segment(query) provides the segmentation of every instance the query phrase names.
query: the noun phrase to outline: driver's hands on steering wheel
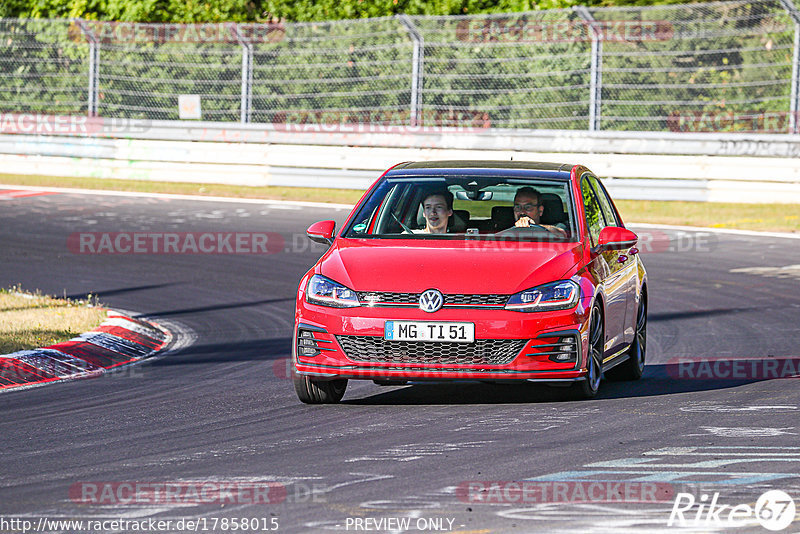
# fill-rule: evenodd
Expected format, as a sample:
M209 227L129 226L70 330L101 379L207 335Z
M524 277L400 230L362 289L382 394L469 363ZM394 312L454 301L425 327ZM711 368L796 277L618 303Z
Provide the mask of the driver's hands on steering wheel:
M515 226L517 227L521 227L542 226L532 221L534 220L526 216L522 216L515 222Z
M515 227L534 227L543 228L552 233L560 237L566 237L567 233L562 229L552 225L545 225L536 223L530 218L526 216L521 216L515 223Z

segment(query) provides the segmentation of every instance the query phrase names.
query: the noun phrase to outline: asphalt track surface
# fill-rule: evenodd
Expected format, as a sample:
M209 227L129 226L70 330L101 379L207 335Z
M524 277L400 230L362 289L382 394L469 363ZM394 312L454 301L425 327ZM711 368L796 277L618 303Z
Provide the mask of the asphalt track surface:
M478 384L426 384L382 388L365 381L351 382L341 405L307 406L298 402L287 374L296 283L324 249L303 236L309 223L328 218L344 221L346 210L259 204L57 194L0 200L0 284L79 298L91 292L109 306L140 312L180 331L183 346L156 360L102 377L0 394L0 515L5 518L134 519L206 519L199 531L226 532L219 519L276 518L281 532L356 531L356 519L411 518L411 530L440 525L450 532L675 532L667 524L677 492L719 494L718 503L754 505L764 491L778 488L792 495L800 510L800 392L797 379L733 379L719 370L693 378L676 374L671 359L800 358L800 271L781 267L800 264L800 241L766 237L667 232L669 239L643 253L650 280L649 337L645 377L637 383L603 383L599 397L590 401L567 400L561 388ZM66 244L73 232L275 232L284 236L285 250L272 254L75 254ZM75 484L109 482L179 483L189 481L280 483L287 497L273 504L166 502L91 504L74 497ZM630 489L648 481L672 496L657 502L574 502L542 502L511 493L478 503L456 490L471 482L536 480L627 482ZM731 531L730 526L700 524L683 531ZM768 532L753 519L737 532ZM784 532L798 532L797 521ZM754 267L774 269L731 272Z

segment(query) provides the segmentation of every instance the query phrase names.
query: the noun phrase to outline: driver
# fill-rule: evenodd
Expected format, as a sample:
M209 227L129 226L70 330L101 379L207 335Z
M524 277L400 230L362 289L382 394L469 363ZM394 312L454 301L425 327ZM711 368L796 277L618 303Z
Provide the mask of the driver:
M545 206L540 203L540 194L536 189L526 186L519 189L516 193L513 207L516 227L529 227L533 225L541 226L551 233L559 237L567 237L566 226L560 223L556 225L544 225L539 222Z

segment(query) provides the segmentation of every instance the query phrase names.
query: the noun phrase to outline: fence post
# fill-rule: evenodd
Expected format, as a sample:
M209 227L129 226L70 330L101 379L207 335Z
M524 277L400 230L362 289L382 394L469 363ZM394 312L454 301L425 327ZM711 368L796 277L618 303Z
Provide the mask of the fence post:
M800 12L790 0L779 0L794 22L795 31L794 36L791 86L789 131L793 134L800 133L800 124L798 124L798 112L800 112Z
M410 110L410 126L414 127L421 124L421 112L424 64L424 39L417 29L408 15L402 14L396 16L406 28L414 44L412 60L412 80Z
M246 39L240 30L238 24L232 24L232 28L237 39L242 48L241 87L240 112L240 123L250 123L252 116L252 96L253 74L253 61L252 63L253 48L252 43Z
M600 129L600 125L602 98L602 37L601 33L596 26L596 21L585 6L574 6L573 8L585 22L589 25L592 42L591 54L590 77L589 130L596 131Z
M94 34L82 19L74 19L74 23L78 26L86 37L89 43L88 101L87 106L87 115L91 117L97 116L98 102L98 95L99 91L98 86L99 54L99 44Z

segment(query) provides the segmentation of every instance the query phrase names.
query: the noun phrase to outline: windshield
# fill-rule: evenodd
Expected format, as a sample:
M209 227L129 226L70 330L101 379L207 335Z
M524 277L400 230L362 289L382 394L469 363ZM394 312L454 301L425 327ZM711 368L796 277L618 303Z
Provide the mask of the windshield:
M545 240L574 241L575 228L573 204L567 182L541 179L527 179L504 177L471 176L423 177L391 177L379 184L359 210L344 233L344 237L355 238L466 239L503 240L507 239L541 241Z

